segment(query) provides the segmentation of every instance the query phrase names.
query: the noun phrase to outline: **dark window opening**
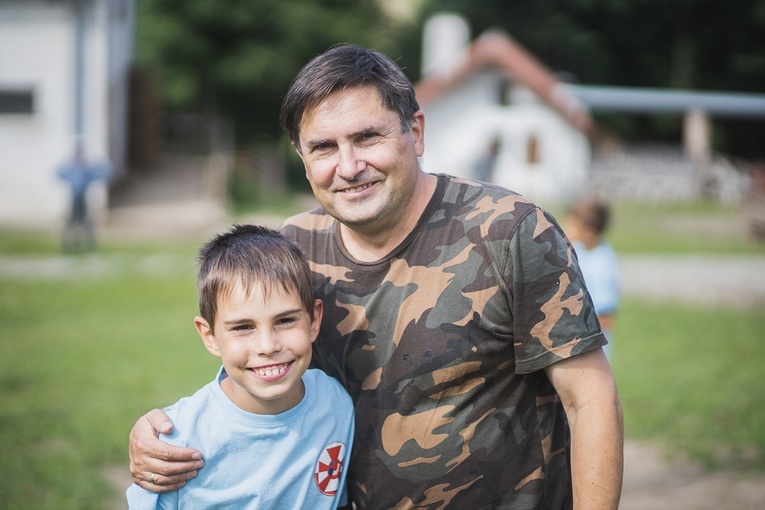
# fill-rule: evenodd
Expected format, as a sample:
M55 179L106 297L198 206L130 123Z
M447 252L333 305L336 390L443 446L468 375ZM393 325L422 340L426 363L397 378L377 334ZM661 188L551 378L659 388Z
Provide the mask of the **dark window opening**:
M0 114L32 114L34 111L34 98L32 90L4 90L0 89Z
M512 84L507 78L502 78L499 84L498 91L499 98L498 104L502 106L510 106L510 96Z

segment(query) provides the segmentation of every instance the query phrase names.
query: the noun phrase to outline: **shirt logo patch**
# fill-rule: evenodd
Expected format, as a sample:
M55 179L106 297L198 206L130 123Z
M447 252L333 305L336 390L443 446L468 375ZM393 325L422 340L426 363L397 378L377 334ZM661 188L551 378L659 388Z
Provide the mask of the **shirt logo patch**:
M346 448L344 444L337 442L332 442L322 452L317 462L314 478L317 487L322 494L329 496L334 496L337 492L339 486L345 458Z

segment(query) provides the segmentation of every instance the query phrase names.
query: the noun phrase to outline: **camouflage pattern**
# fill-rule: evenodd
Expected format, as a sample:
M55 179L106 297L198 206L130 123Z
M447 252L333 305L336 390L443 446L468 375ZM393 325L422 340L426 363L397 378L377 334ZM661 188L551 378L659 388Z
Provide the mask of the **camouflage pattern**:
M319 209L293 217L281 228L308 254L318 297L324 301L325 310L321 333L314 345L315 364L345 383L356 405L356 435L349 472L349 492L357 508L488 509L554 509L571 507L568 424L558 397L542 369L555 362L606 344L571 248L554 219L529 200L500 188L440 175L437 190L415 231L386 259L373 263L356 262L343 248L336 220Z

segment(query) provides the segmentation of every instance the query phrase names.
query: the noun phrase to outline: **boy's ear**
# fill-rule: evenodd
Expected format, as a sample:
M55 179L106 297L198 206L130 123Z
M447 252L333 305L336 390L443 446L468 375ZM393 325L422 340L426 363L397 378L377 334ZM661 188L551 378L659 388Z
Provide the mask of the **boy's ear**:
M207 350L215 356L219 357L221 356L217 341L215 338L214 333L209 324L205 319L197 315L194 319L195 326Z
M316 299L314 305L314 311L312 319L311 328L311 342L314 342L318 336L320 330L321 322L323 314L323 303L320 299Z

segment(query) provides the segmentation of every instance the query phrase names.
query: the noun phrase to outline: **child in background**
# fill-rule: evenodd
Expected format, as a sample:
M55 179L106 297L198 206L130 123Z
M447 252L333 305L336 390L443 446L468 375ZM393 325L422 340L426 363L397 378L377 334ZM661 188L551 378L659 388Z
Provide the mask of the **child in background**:
M161 438L174 445L190 445L201 450L205 464L197 476L176 491L160 494L149 492L134 484L126 491L130 509L167 508L307 509L333 509L346 504L344 465L349 458L354 429L352 400L340 384L320 370L308 369L322 317L323 303L313 297L309 266L299 249L287 238L272 230L255 226L235 226L228 232L215 237L201 248L198 287L200 315L193 320L208 352L222 359L222 366L213 380L190 397L184 398L165 410L175 426L171 433Z
M612 332L620 298L620 272L616 253L604 236L610 217L610 209L606 202L594 197L586 197L575 202L569 210L563 228L574 246L586 284L602 327L610 343L603 348L610 359Z

